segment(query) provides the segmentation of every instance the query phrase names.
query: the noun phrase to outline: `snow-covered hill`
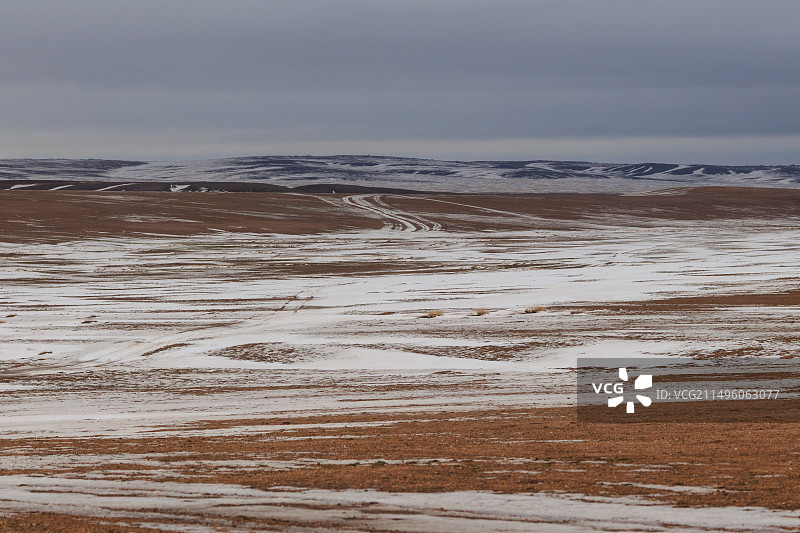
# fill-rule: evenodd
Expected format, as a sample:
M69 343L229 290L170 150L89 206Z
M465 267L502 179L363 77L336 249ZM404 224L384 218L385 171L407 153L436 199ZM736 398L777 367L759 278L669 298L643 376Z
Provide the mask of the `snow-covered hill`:
M303 156L263 156L180 162L151 162L108 160L16 159L0 160L0 180L6 181L0 188L33 186L35 182L44 185L51 181L61 181L53 187L70 188L73 181L116 183L115 190L125 189L124 184L146 182L170 183L173 190L186 190L183 185L192 183L245 182L288 187L335 184L445 192L507 193L520 192L641 192L669 188L717 185L800 188L800 166L729 166L662 164L616 164L563 161L490 161L458 162L408 158L342 155L325 157Z

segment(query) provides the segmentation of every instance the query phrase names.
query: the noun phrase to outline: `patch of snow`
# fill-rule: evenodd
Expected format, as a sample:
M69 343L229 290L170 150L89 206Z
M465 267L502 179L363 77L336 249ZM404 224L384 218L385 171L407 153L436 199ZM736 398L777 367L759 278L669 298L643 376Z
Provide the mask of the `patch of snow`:
M38 476L0 476L0 510L7 512L51 512L82 515L146 518L157 524L172 518L196 520L238 517L266 520L296 521L310 524L320 521L331 525L332 529L349 528L424 532L457 530L465 533L491 531L518 532L543 531L562 533L615 530L638 531L663 531L679 528L683 531L731 531L754 530L766 532L780 532L797 526L800 515L797 511L774 511L756 507L688 508L654 504L638 498L589 497L572 494L496 494L472 491L436 493L390 493L367 490L261 490L232 485L201 483L155 482L146 480L124 481Z

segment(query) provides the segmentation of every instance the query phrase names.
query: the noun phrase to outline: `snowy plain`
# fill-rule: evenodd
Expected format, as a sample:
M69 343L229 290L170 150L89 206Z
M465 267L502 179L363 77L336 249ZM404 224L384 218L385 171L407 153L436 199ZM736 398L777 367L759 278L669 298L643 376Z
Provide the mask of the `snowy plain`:
M800 306L713 306L701 316L622 314L613 310L619 305L673 298L783 292L797 288L800 234L794 218L696 221L610 219L548 225L525 231L444 232L432 221L391 208L376 197L353 195L341 201L387 221L385 229L302 235L215 232L191 236L141 235L72 240L56 243L0 243L0 341L2 438L142 438L173 435L206 437L269 432L270 427L195 427L194 422L255 417L361 413L394 414L514 407L530 408L575 405L574 374L577 357L666 357L756 348L774 357L796 354L796 343L789 337L800 317ZM195 506L261 518L316 512L350 527L414 531L593 531L614 528L635 531L778 531L800 525L797 513L753 508L680 509L629 498L599 498L570 494L501 494L462 492L435 495L368 491L278 490L267 492L231 485L203 485L61 476L0 475L0 511L42 510L99 516L123 516L145 506L165 513L190 514ZM31 456L3 456L3 469L43 467ZM70 466L74 456L50 457L52 467ZM381 388L388 384L398 387L389 395Z

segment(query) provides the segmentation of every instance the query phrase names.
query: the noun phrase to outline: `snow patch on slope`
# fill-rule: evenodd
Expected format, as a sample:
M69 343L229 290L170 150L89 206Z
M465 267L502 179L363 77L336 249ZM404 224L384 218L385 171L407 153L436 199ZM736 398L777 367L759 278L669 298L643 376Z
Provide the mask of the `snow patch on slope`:
M89 160L0 160L0 180L66 180L132 182L171 182L178 184L197 182L252 182L292 187L336 183L372 187L385 187L437 192L507 193L564 192L638 192L679 187L714 186L743 186L800 188L800 166L730 166L645 163L641 164L618 164L560 161L476 161L468 162L389 157L343 155L326 157L264 156L178 162L152 162Z

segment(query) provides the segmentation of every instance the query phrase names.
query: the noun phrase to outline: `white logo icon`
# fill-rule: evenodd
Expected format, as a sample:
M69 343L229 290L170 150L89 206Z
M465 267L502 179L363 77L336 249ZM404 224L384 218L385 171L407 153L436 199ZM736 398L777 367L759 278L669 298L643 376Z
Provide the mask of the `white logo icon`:
M652 388L652 375L643 374L637 377L634 382L634 390L642 390ZM612 408L619 406L624 400L623 394L609 399L608 400L608 406ZM636 398L643 406L647 407L651 405L652 401L650 397L636 394ZM619 370L619 376L622 381L627 382L628 380L628 376L627 369L622 366ZM626 406L626 413L634 413L635 402L631 401L627 401Z

